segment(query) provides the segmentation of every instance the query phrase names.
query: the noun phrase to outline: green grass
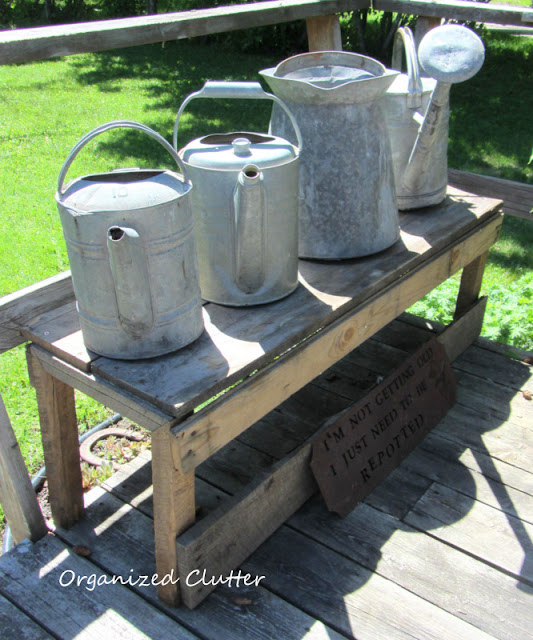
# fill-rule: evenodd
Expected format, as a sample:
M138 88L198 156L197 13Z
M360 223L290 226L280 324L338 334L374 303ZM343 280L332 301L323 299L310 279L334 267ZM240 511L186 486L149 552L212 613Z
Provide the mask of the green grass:
M83 134L106 121L118 119L137 120L152 127L170 140L176 112L186 95L200 88L206 79L258 79L257 71L278 61L271 57L238 53L196 42L149 46L0 68L0 215L1 233L0 270L0 296L69 268L54 196L59 169L71 148ZM474 80L453 88L450 152L450 166L532 183L533 171L527 165L532 149L530 107L532 100L531 64L532 40L498 34L485 36L488 47L486 65ZM492 337L532 349L531 293L533 264L533 223L508 218L501 240L491 253L483 290L506 309L503 317L494 304L489 308L484 332ZM42 455L35 398L28 381L23 346L0 356L0 389L31 473L41 465ZM172 166L172 161L157 143L137 132L116 130L99 137L83 149L68 176L126 166ZM180 125L180 146L192 138L209 131L222 131L239 129L267 130L270 106L269 102L199 101L191 103ZM447 319L457 282L452 280L413 308L422 315ZM77 408L82 430L100 421L107 414L105 408L77 392Z

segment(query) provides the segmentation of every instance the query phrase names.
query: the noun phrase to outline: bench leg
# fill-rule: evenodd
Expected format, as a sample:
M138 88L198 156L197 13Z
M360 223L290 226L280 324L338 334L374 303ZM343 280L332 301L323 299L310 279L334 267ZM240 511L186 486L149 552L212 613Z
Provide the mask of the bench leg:
M177 606L181 603L180 588L177 579L179 575L176 546L176 537L195 522L194 470L183 475L173 455L173 449L176 445L175 438L170 432L170 426L163 426L152 433L152 464L156 569L158 576L158 596L162 602L170 606Z
M488 255L488 251L479 256L465 267L464 267L461 278L454 316L454 320L462 316L464 312L470 308L478 299L485 267Z
M49 494L50 505L54 522L59 527L68 528L81 518L83 513L83 494L80 464L77 420L75 407L74 390L48 373L42 366L29 347L27 351L28 366L31 382L36 391Z

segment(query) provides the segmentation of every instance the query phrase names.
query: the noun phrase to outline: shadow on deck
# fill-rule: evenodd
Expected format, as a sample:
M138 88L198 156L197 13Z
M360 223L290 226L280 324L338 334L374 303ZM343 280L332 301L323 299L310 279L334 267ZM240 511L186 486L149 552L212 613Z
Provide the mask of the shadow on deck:
M125 466L103 485L86 494L87 518L69 530L58 530L34 545L23 543L0 559L0 636L6 640L26 638L201 638L207 640L283 640L355 638L359 640L490 638L513 639L533 638L533 476L530 463L533 452L533 405L521 391L533 387L531 366L506 356L506 347L480 339L453 364L458 384L458 402L432 432L376 490L344 519L327 512L319 496L314 497L245 561L240 574L260 579L259 585L221 585L195 610L165 608L156 598L156 588L150 583L154 566L150 457L144 454ZM432 334L426 322L403 315L271 413L198 469L196 487L199 518L215 509L257 474L300 444L328 417L356 401ZM77 555L76 544L90 549L90 557ZM110 584L116 575L129 584ZM239 545L238 523L233 540Z

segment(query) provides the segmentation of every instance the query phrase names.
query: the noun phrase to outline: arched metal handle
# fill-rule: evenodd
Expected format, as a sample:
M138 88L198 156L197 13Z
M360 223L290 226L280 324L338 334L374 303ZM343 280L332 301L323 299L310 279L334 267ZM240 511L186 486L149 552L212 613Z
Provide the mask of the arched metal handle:
M395 34L393 49L392 61L391 68L401 71L402 67L402 54L404 49L406 59L408 79L408 106L411 108L419 108L422 104L422 94L423 88L420 73L420 68L416 48L415 40L412 32L409 27L400 27Z
M303 143L301 133L295 118L281 99L274 95L264 91L259 82L207 81L202 88L198 91L189 95L180 106L177 114L173 132L173 145L176 152L178 148L178 128L180 118L185 108L191 100L198 98L250 99L268 99L277 103L285 112L289 118L297 137L298 148L301 153Z
M150 128L145 125L132 121L120 120L118 121L112 121L99 126L81 138L71 151L64 162L58 177L58 194L63 195L64 193L63 188L66 175L72 163L79 152L88 142L97 136L106 131L117 128L127 128L139 130L147 134L159 142L171 155L177 164L186 184L191 184L186 174L185 166L177 153L167 140Z

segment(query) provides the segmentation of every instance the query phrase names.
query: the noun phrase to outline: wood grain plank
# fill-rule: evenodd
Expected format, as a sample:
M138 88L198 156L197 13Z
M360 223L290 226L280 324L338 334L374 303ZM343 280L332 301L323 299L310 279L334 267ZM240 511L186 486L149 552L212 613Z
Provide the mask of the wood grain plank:
M21 335L27 340L41 346L56 355L63 358L67 362L84 371L90 372L90 362L99 356L86 350L81 332L78 314L75 301L55 310L43 314L36 320L31 321L28 325L21 329Z
M86 373L67 363L60 361L58 357L36 345L30 345L29 349L48 373L68 385L80 390L99 402L137 423L150 430L155 430L173 420L172 416L164 413L141 399L136 398L126 391L104 380L97 380L94 375Z
M5 31L0 34L0 64L12 64L73 54L99 51L193 37L302 19L313 16L353 10L359 7L368 7L370 3L366 0L276 0L241 6L220 7L182 12L57 26Z
M533 474L505 463L497 464L489 455L467 449L439 434L431 433L424 440L406 460L403 467L428 479L512 516L533 525L533 496L531 492L533 478Z
M0 629L2 629L2 636L3 640L52 640L52 636L40 626L2 596L0 596Z
M463 315L469 307L477 301L481 287L485 266L488 256L488 250L486 252L478 256L469 264L464 267L462 272L459 290L457 297L454 319L457 319Z
M307 18L306 23L309 51L342 51L342 43L339 17L334 14L330 15L318 16Z
M367 339L377 330L389 322L403 310L464 264L471 260L470 256L477 255L493 242L495 230L490 227L469 237L452 250L441 255L407 276L399 283L390 287L366 305L358 312L336 322L308 340L303 350L300 345L292 351L290 359L279 359L239 387L239 394L233 393L212 404L208 411L200 412L174 428L184 471L192 469L323 371ZM235 413L235 404L239 405L238 422Z
M111 582L111 577L89 561L77 555L56 537L49 535L30 547L19 547L0 559L0 592L23 611L36 618L56 637L89 640L96 637L109 638L139 638L178 637L184 640L195 640L197 636L147 603L140 597L118 583L101 584L91 589L92 581L105 580ZM82 579L78 587L76 578Z
M128 463L124 465L101 485L105 489L152 519L154 518L152 475L152 458L151 451L144 451ZM201 477L195 477L195 491L196 517L203 517L218 508L223 500L227 497L228 493L217 489L207 482L203 481Z
M0 353L10 349L26 341L19 330L44 313L62 306L73 300L74 296L70 274L68 271L0 298Z
M142 587L134 580L143 574L151 578L155 571L155 561L153 549L153 521L100 488L94 488L86 496L86 518L68 530L58 529L55 534L72 545L79 544L92 548L91 558L108 572L126 579L133 574L131 590L141 595L148 602L201 637L211 640L234 640L239 637L248 640L262 640L278 638L289 640L343 640L342 636L316 619L314 615L306 613L262 587L221 586L205 600L202 606L192 611L185 607L169 608L158 600L156 587L151 585ZM239 597L250 601L249 605L237 605Z
M437 336L438 341L445 347L447 355L452 362L456 360L476 339L480 334L487 302L487 298L484 297L472 303L469 307L463 307L459 316L446 328ZM464 297L462 302L465 303Z
M314 479L309 468L310 446L305 446L275 465L270 472L259 473L249 485L229 499L216 511L183 534L176 540L181 583L195 571L202 573L205 569L208 580L214 577L227 574L242 562L316 491ZM190 609L198 605L216 586L201 583L182 590L183 601Z
M424 533L418 532L408 525L363 503L344 519L333 517L318 500L313 499L295 514L288 523L306 535L419 596L500 640L533 639L533 610L530 605L531 593L517 588L515 579ZM263 562L268 560L263 546L259 551ZM250 570L256 570L255 564L247 564Z
M430 531L432 536L466 552L488 564L513 576L521 582L533 588L533 525L523 521L513 515L487 505L439 484L435 482L404 519L407 524L419 530Z
M398 12L415 15L442 17L458 20L514 25L522 25L525 17L530 16L532 12L528 9L522 9L518 7L512 7L493 5L480 5L474 1L468 0L448 0L436 2L429 0L374 0L373 7L378 10Z
M73 389L51 375L44 369L38 359L29 350L27 351L30 380L36 391L43 448L49 488L49 499L54 523L66 527L70 526L83 515L82 481L80 464L77 421Z
M152 436L153 465L152 463L155 549L157 573L161 582L158 588L158 596L168 606L177 606L183 600L180 596L181 585L177 584L177 578L181 573L181 559L179 567L175 541L178 535L193 525L195 518L195 484L194 472L183 473L174 452L175 445L168 426L155 431ZM164 579L168 576L172 578L165 583Z
M499 198L503 201L503 212L511 215L515 215L529 219L533 219L533 215L531 212L533 208L533 185L467 172L449 169L448 174L450 183L456 187L484 195L488 195Z
M0 500L16 544L26 538L36 541L47 534L47 528L39 507L17 440L12 428L2 397L0 395Z
M392 581L365 567L348 557L353 543L350 537L344 539L342 548L335 552L325 544L319 544L307 536L303 530L296 531L284 526L256 552L244 565L245 569L255 573L260 570L266 575L265 584L288 599L295 605L313 611L315 615L349 637L363 640L376 638L420 640L450 640L461 637L489 639L493 634L476 628L472 624L415 595Z
M174 354L145 362L127 363L100 358L93 363L92 370L111 382L120 385L141 397L154 402L163 410L181 416L257 369L317 330L351 310L402 275L411 271L447 246L451 237L460 237L463 232L481 227L479 239L485 241L487 232L494 241L501 221L500 215L494 212L498 202L475 198L460 203L448 198L447 210L435 216L433 211L414 218L412 213L407 216L403 240L388 251L367 259L344 262L342 271L335 264L300 261L302 285L288 298L262 307L231 309L209 304L204 308L206 331L194 344ZM462 266L462 248L457 246L451 256L451 271Z

